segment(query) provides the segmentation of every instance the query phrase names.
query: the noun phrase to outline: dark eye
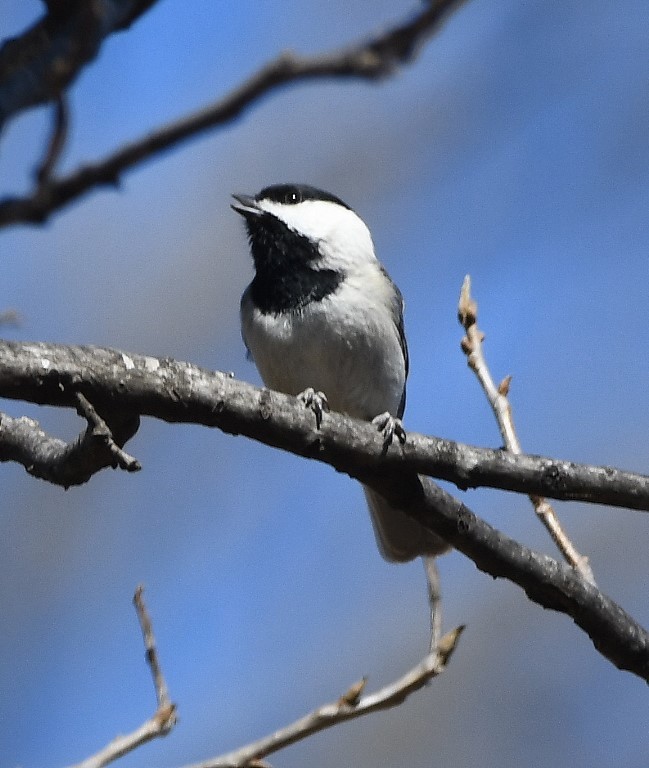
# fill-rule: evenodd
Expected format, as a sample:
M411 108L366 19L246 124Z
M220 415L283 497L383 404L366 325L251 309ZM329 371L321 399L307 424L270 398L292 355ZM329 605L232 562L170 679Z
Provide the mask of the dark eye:
M295 192L291 192L289 196L289 198L288 202L292 203L296 203L299 202L299 198L297 193Z

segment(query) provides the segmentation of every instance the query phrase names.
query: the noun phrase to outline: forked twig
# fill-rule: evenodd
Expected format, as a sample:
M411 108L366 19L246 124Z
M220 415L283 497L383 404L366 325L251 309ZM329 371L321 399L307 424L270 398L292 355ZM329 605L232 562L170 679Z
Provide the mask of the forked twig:
M512 410L508 395L512 376L505 377L497 387L487 365L482 346L484 335L477 325L477 302L471 297L471 280L468 274L463 281L458 308L458 317L467 334L462 340L461 347L467 358L467 363L476 375L485 393L495 415L506 449L515 454L521 454L522 450L513 422ZM596 583L587 557L578 552L563 529L553 508L544 497L536 495L529 496L536 513L567 562L580 573L582 577L592 584Z
M117 465L122 469L131 472L141 471L141 466L139 461L122 449L114 439L112 431L106 422L98 413L94 407L90 402L82 393L77 391L75 397L79 414L83 416L88 423L91 436L100 440L104 443L114 458Z
M117 737L96 754L70 768L101 768L155 738L167 735L176 723L176 708L169 698L167 687L160 667L150 618L143 599L143 587L139 585L133 598L142 631L146 652L146 658L152 673L158 706L156 712L136 730L129 734Z
M81 166L76 171L58 178L50 178L25 197L11 197L0 200L0 227L21 222L42 223L53 213L95 188L107 185L117 185L124 173L133 167L193 137L238 118L246 109L266 95L288 84L335 77L374 81L388 76L413 60L423 45L440 27L442 22L466 0L429 0L411 17L376 35L336 51L314 56L300 56L287 51L270 61L228 94L210 105L183 118L150 131L145 135L123 146L101 160ZM29 105L51 100L52 94L47 82L34 75L34 95L25 102ZM78 33L77 27L88 13L93 21L96 7L103 4L81 3L79 13L74 12L73 32ZM0 125L3 117L2 107L8 108L17 89L0 89ZM98 23L92 36L98 45L111 30L107 23ZM153 5L153 0L118 4L135 6L134 18L145 10L142 6ZM71 57L75 74L86 61L82 58ZM18 101L6 116L25 107L22 99ZM42 54L48 62L52 57L48 46ZM23 47L20 40L14 47L17 56ZM61 43L66 44L67 35L61 30ZM57 93L66 85L59 83Z
M261 768L266 765L263 758L317 732L355 718L399 705L408 697L444 671L465 626L459 626L438 640L435 648L417 665L399 679L372 694L364 695L367 679L363 678L354 684L334 703L323 705L309 714L261 739L231 752L185 768ZM117 737L99 752L70 768L101 768L155 738L166 735L176 723L176 708L170 699L158 658L151 620L144 602L142 585L137 587L133 600L143 635L147 662L151 670L158 706L154 715L135 731L127 735Z

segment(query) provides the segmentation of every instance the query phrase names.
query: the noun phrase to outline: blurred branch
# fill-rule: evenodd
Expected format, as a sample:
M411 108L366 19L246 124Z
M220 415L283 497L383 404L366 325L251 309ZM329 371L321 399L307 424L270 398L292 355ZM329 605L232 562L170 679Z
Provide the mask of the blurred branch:
M22 319L19 312L14 309L6 309L4 310L0 310L0 326L4 325L17 327L20 326Z
M466 275L461 291L458 312L459 320L466 332L466 336L462 339L461 347L467 358L468 365L476 375L490 404L497 421L506 449L514 454L522 454L522 449L514 426L512 410L508 397L512 376L508 376L496 387L485 358L483 348L484 333L479 329L477 322L478 305L471 295L471 279ZM529 498L538 517L547 530L566 561L581 574L583 578L594 584L595 580L588 559L577 551L564 530L553 508L542 495L532 494Z
M169 698L165 681L161 671L150 618L143 597L143 589L140 585L135 592L134 603L142 631L146 652L146 658L152 672L158 707L153 716L132 733L117 737L99 752L71 768L100 768L120 758L142 745L155 738L167 735L176 724L176 708Z
M413 471L455 483L459 488L488 487L528 494L536 493L559 499L588 502L649 511L649 477L609 467L598 467L544 457L517 455L408 432L405 444L396 441L386 454L381 434L368 423L333 413L326 414L318 430L310 413L296 398L256 387L219 372L208 371L188 363L133 354L107 348L58 345L39 342L13 342L0 340L0 397L45 405L77 408L77 391L85 395L117 434L120 448L138 429L128 420L143 414L171 422L196 423L253 438L271 446L325 462L350 475L378 468ZM48 439L33 420L4 418L0 423L0 460L17 461L29 468L32 463L43 470L36 475L60 485L81 484L90 478L91 463L76 476L72 469L57 480L57 471L48 474L48 452L39 457L37 441ZM56 440L51 449L56 459L65 449L66 444ZM95 471L114 464L111 460L97 466ZM117 430L114 420L124 419L124 426ZM122 429L134 429L126 438ZM15 455L19 448L23 448L23 456ZM24 446L19 429L25 432Z
M83 68L96 57L105 38L115 32L125 29L154 4L157 0L102 0L98 2L83 0L50 0L46 4L49 10L44 17L20 36L6 40L0 48L0 130L10 117L30 107L57 100L71 84Z
M398 680L372 694L363 695L366 683L365 678L355 684L335 702L324 705L291 724L282 728L259 740L226 754L185 768L243 768L252 764L259 764L262 758L325 729L368 714L400 705L404 700L443 672L456 646L464 627L460 626L441 638L437 647L416 666Z
M447 15L465 0L437 0L428 4L411 19L367 41L330 53L312 57L301 57L289 52L283 53L226 96L208 107L178 121L151 131L145 136L123 147L104 159L84 166L61 179L51 178L26 197L6 198L0 202L0 227L18 223L42 223L54 212L95 187L117 184L124 171L216 126L233 121L248 107L279 87L291 83L332 77L377 80L393 74L400 65L411 61L424 43L438 28ZM2 103L2 70L0 61L0 107ZM47 98L59 95L58 89Z
M535 488L543 486L548 463L561 467L565 463L474 448L409 433L405 445L394 444L384 456L382 437L372 425L333 413L324 415L320 430L316 429L312 414L298 399L242 383L225 374L203 370L188 363L138 356L99 347L72 347L41 343L0 342L0 397L64 407L76 407L79 391L102 413L118 412L123 416L148 415L171 422L194 423L217 427L228 433L244 435L303 456L323 461L370 486L474 561L481 570L519 585L535 603L568 614L591 638L598 651L620 668L628 670L649 681L649 635L623 609L569 567L518 543L474 515L467 507L419 473L429 471L437 464L437 447L466 465L466 450L471 457L483 456L489 464L502 455L514 476L522 461L525 478L535 477ZM556 491L593 501L600 500L596 489L614 483L603 495L638 509L649 509L649 478L611 469L572 464L570 476L581 491L581 497L568 482ZM466 480L465 468L455 473L462 483Z
M50 139L44 156L36 172L36 179L40 187L48 183L59 159L64 147L68 129L68 106L66 97L62 94L54 101L53 122Z
M426 556L422 558L426 576L428 591L428 597L430 613L430 652L433 652L440 642L442 625L441 601L441 581L437 565L437 557Z

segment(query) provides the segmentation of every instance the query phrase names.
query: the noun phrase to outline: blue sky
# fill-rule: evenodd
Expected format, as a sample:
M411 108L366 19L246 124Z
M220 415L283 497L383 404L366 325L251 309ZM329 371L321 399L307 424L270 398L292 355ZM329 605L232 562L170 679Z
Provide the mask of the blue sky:
M252 271L241 221L229 210L229 195L281 181L305 181L331 190L357 209L373 232L377 251L406 298L411 365L406 428L481 445L499 446L497 427L460 351L456 307L462 277L471 273L493 375L513 374L512 400L522 445L531 452L648 472L648 379L649 113L646 3L529 2L469 0L411 66L383 84L328 82L288 87L264 99L235 122L128 173L119 191L100 189L59 214L43 228L17 227L0 233L0 308L15 307L24 318L21 328L2 330L9 338L99 344L186 360L259 382L238 335L238 301ZM379 559L359 487L328 469L216 431L145 421L129 448L144 465L137 477L111 471L68 493L33 480L19 467L3 465L0 545L0 766L53 767L76 762L150 715L154 701L130 599L136 585L144 581L165 671L182 719L174 734L123 759L122 766L178 766L218 754L267 733L339 694L364 673L375 688L407 670L425 650L428 635L422 566L393 566ZM274 765L545 766L646 766L645 683L613 669L569 620L534 607L511 585L491 581L455 552L441 559L447 625L469 625L448 673L400 708L320 735L271 759ZM414 10L408 3L243 2L228 7L205 0L163 0L128 32L111 38L71 91L71 128L62 168L70 169L222 95L283 49L315 54L367 35ZM601 587L647 625L646 520L642 513L563 504L556 507L579 548L588 554ZM0 195L27 191L47 133L49 112L39 108L12 121L0 142ZM546 552L554 550L523 499L493 491L471 491L464 498L475 511L510 534ZM5 402L0 407L13 415L28 413L57 435L71 439L83 426L75 415ZM4 0L0 9L1 30L15 35L41 14L42 3Z

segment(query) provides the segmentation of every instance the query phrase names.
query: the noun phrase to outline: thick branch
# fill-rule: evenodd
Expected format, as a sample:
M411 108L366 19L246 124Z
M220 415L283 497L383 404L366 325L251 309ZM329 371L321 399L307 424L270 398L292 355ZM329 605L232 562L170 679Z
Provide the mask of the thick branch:
M410 20L368 41L328 54L311 57L302 57L289 53L282 54L225 97L201 111L151 132L100 161L85 166L61 179L52 178L27 197L0 200L0 227L20 222L42 223L54 212L94 187L116 184L124 171L186 140L214 127L234 120L248 107L266 94L287 83L334 77L373 80L391 75L400 64L409 62L438 27L447 14L461 4L464 0L438 0L428 4Z
M132 355L112 349L4 342L0 344L0 396L59 406L76 407L76 392L81 392L101 411L149 415L172 422L198 423L249 436L267 444L325 462L367 483L472 559L478 567L495 576L502 576L521 586L531 599L543 606L566 613L590 636L598 650L620 668L629 670L649 681L649 635L620 608L569 568L516 542L472 514L465 506L425 478L413 473L436 463L435 440L409 434L405 446L394 446L384 455L382 437L371 425L332 413L325 416L319 431L315 428L313 416L296 398L253 387L220 373L209 372L186 363ZM593 473L599 478L610 476L643 492L631 495L639 509L649 507L648 479L612 470L573 466L583 481ZM545 461L525 456L530 465L538 464L537 482L543 477ZM513 468L525 457L504 454ZM459 453L463 447L446 443ZM498 452L486 452L493 461Z
M318 431L310 412L300 406L295 398L257 388L222 373L205 370L188 363L136 355L112 349L0 340L0 397L54 406L78 407L76 392L81 392L102 413L128 419L142 414L172 422L196 423L256 439L268 445L331 464L334 468L352 475L375 468L405 468L454 483L461 489L484 486L524 493L537 493L558 499L583 501L649 511L649 477L620 470L482 448L409 432L405 445L396 441L386 455L380 434L366 423L335 414L326 414ZM42 468L36 475L64 486L86 482L93 471L68 469L63 478L58 477L62 470L48 472L50 449L59 461L67 445L56 440L50 447L39 447L40 441L54 441L39 431L36 422L4 418L0 423L0 459ZM95 471L114 463L114 458L105 453L109 460L95 467ZM121 445L128 439L120 433Z
M649 683L649 633L618 605L567 565L518 543L476 516L463 504L427 478L397 474L382 474L363 478L384 495L471 559L479 569L495 577L503 577L522 587L530 599L543 607L567 614L589 636L597 650L618 668L632 672Z
M71 0L67 2L49 2L49 12L32 27L18 37L6 40L0 49L0 130L8 118L30 107L58 99L65 89L72 83L83 67L96 57L104 39L113 33L124 29L152 6L157 0L102 0L98 2Z

